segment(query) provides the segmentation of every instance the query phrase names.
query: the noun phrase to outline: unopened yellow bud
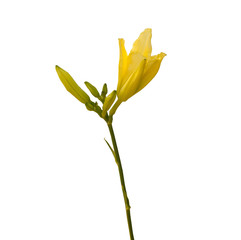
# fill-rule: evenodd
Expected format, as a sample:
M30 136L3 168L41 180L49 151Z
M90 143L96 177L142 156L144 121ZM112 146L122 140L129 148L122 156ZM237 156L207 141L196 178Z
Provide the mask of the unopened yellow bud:
M105 99L105 101L103 105L102 117L106 117L105 116L107 112L110 108L114 102L116 97L116 92L115 90L109 94Z
M85 104L90 101L90 99L88 95L81 89L68 72L67 72L58 66L56 64L56 70L59 77L61 81L67 90L68 91L81 102Z

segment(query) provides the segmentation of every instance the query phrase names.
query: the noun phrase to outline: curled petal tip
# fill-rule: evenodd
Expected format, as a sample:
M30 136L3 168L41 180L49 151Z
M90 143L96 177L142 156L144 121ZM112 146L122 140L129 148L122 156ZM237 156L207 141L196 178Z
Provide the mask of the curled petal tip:
M162 52L159 54L158 55L158 59L161 60L166 56L168 55Z
M153 32L152 31L152 29L150 28L146 28L145 31Z

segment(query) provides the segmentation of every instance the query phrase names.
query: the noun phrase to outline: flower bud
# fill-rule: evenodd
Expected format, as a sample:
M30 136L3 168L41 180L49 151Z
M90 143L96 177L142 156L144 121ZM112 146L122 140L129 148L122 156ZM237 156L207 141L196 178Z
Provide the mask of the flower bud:
M110 108L114 102L116 97L116 92L115 90L112 92L107 96L103 105L102 117L106 117L105 116L107 112Z
M106 96L106 95L108 92L107 84L105 83L103 86L101 94L101 96L104 100Z
M99 92L98 91L93 85L86 81L85 84L86 86L94 97L99 98L100 96Z
M56 70L59 77L61 81L67 90L68 91L81 102L85 104L90 101L90 99L88 95L80 88L71 76L70 74L58 66L56 64Z

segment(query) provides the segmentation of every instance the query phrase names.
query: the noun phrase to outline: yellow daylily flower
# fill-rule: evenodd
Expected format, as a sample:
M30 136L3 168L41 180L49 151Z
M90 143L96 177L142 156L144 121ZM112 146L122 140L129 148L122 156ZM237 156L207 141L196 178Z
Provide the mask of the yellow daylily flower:
M152 48L151 43L152 31L150 28L144 30L140 35L138 39L134 43L132 49L128 56L124 44L124 39L119 39L120 56L119 61L119 72L117 89L117 93L118 99L116 103L111 110L110 113L112 116L116 110L121 103L127 100L135 94L141 90L154 78L158 71L161 63L166 54L162 52L157 55L151 56Z

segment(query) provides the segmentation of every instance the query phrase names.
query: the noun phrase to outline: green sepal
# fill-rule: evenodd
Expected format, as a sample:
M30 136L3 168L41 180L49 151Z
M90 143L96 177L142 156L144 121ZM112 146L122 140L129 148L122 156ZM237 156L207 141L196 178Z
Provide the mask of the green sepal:
M95 107L95 111L102 119L102 110L98 105L96 106Z
M87 110L92 111L94 111L95 110L95 106L92 104L94 103L88 102L84 105L86 106Z
M87 109L87 110L96 112L102 119L102 109L99 107L97 102L93 103L95 102L89 102L85 104L85 105Z
M86 86L94 97L99 98L100 96L100 95L97 89L95 88L97 87L95 87L90 83L86 81L87 82L84 82Z

